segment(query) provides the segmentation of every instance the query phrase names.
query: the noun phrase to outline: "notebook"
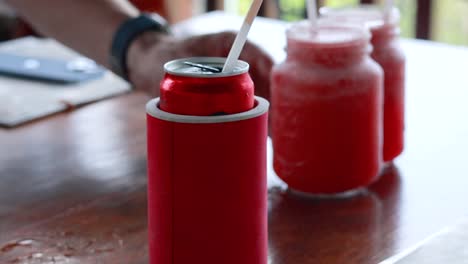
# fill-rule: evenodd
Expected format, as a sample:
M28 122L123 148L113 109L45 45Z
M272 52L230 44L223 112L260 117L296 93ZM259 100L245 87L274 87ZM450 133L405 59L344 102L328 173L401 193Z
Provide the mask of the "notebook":
M64 84L45 82L8 77L0 75L0 126L9 127L13 127L43 117L85 104L121 94L130 91L130 85L125 81L111 72L107 70L101 78L81 83L73 84ZM54 59L75 59L83 56L51 39L43 39L32 37L27 37L19 39L0 43L0 52L7 52L11 54L22 55Z

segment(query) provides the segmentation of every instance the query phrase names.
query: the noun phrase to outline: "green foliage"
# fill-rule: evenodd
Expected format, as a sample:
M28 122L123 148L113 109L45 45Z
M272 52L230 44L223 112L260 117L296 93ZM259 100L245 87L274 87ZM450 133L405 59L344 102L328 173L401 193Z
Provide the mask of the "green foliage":
M241 14L246 14L250 6L251 1L249 0L240 0L239 3L239 10Z
M401 31L401 35L404 37L411 38L415 37L415 29L416 7L416 0L395 0L395 4L400 11L401 16L400 25Z
M433 21L432 30L432 36L433 40L450 43L451 44L468 45L468 0L433 0L433 12L432 17Z
M327 0L325 4L330 7L339 7L350 6L358 4L360 2L357 0Z
M299 20L304 19L305 15L305 1L303 0L279 0L280 16L281 19L288 21L295 21Z

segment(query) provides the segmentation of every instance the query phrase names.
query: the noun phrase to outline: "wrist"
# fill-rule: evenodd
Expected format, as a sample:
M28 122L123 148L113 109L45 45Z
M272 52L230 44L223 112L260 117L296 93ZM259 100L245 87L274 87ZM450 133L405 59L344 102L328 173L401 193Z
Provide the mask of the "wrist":
M158 67L162 67L161 62L166 61L166 57L171 57L166 47L170 47L173 37L163 33L148 31L137 37L130 45L127 54L127 69L129 81L134 84L138 82L137 78L144 78L148 71L155 66ZM148 55L153 53L157 53L158 59ZM148 61L149 58L152 61Z
M118 74L122 77L128 80L129 76L128 70L129 66L129 54L134 52L138 53L157 42L165 35L169 33L167 22L163 18L156 14L141 14L141 15L124 21L118 28L114 35L110 52L110 63L114 72ZM131 46L133 51L131 53L130 51Z

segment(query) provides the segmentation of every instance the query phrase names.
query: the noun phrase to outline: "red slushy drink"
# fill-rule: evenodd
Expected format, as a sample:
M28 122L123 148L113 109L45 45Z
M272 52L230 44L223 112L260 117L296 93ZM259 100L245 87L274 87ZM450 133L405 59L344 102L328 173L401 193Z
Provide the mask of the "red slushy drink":
M343 24L348 24L352 23L368 27L372 33L371 42L373 46L373 51L370 56L381 65L384 71L384 134L383 157L385 162L391 161L399 155L403 151L404 145L404 104L405 82L405 56L399 44L399 11L394 7L386 20L383 10L377 6L371 5L362 5L355 8L347 8L339 9L323 8L319 11L323 17L322 21L337 22Z
M272 137L274 149L274 168L279 177L285 181L293 190L315 194L335 194L366 186L372 182L378 175L382 159L382 127L383 73L381 68L370 56L371 46L369 42L370 33L362 27L352 27L340 25L322 25L312 28L309 23L304 22L295 25L287 31L287 60L274 68L272 76Z

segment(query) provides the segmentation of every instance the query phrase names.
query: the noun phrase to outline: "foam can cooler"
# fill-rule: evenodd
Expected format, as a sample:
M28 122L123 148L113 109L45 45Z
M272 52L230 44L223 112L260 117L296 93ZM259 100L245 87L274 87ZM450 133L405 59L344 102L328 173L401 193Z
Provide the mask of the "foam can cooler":
M160 108L165 103L167 109L177 109L178 99L183 98L187 95L186 89L181 96L170 97L170 101L161 102L162 97L151 100L147 105L148 171L148 219L150 264L183 264L192 263L215 264L267 264L267 209L266 162L267 114L269 105L266 100L252 95L253 103L252 108L236 113L227 113L208 104L207 109L211 109L215 115L195 115L171 113ZM216 73L185 72L170 66L181 65L179 60L165 65L166 74L187 78L184 82L197 78L204 82L244 75L248 70L248 64L239 61L239 66L232 74ZM212 65L222 64L221 59L192 58L188 61ZM165 83L164 79L161 85L162 96ZM197 88L191 91L205 92ZM213 93L202 100L210 99ZM166 75L165 80L173 78Z

